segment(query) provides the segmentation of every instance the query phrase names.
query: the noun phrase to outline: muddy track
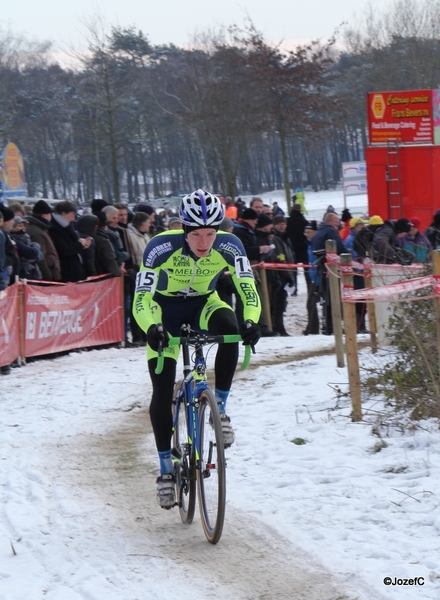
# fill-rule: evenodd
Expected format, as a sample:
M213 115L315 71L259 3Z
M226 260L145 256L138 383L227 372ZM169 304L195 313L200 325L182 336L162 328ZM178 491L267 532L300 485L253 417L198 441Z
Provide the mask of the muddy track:
M218 545L212 546L205 540L197 511L194 523L189 526L182 524L177 510L165 511L158 507L155 497L156 458L152 449L153 442L147 409L118 414L118 428L104 435L84 434L57 440L50 450L52 469L56 468L63 484L71 489L72 494L84 498L78 505L86 507L96 504L102 508L91 527L87 508L75 516L83 531L83 543L85 550L105 553L106 546L113 549L115 535L121 540L121 553L113 558L127 579L147 568L145 564L152 560L160 564L163 557L172 556L175 569L187 576L192 600L205 600L208 594L214 600L228 598L235 600L355 600L355 596L346 594L335 578L313 559L260 521L228 506L223 536ZM100 546L94 546L93 539L99 530Z

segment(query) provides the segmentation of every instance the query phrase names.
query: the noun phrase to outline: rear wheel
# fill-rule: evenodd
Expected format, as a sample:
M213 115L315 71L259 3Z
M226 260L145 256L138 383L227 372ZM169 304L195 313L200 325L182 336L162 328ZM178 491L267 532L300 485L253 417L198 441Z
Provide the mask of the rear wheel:
M202 392L199 398L200 450L200 467L197 474L198 494L200 513L205 536L210 543L215 544L219 541L223 529L225 513L226 491L226 479L224 449L223 436L217 402L212 391L208 389Z
M182 522L186 524L191 524L194 518L196 497L196 472L193 448L188 439L187 414L183 396L180 395L181 383L176 384L175 393L176 402L174 408L174 413L178 412L178 415L173 435L173 443L176 453L175 468L177 501L179 505L179 511Z

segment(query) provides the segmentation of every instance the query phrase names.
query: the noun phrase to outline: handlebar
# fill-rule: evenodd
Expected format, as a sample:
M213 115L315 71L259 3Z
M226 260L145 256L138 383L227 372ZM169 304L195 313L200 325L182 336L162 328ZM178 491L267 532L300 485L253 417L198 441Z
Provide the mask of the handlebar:
M212 335L201 333L192 333L192 335L171 337L168 340L168 345L181 345L183 346L198 345L202 346L210 344L229 343L234 343L242 341L240 334L216 335ZM251 355L251 348L253 352L254 350L253 346L249 345L245 345L245 355L241 366L241 370L245 370L249 366ZM160 344L158 351L158 357L155 372L157 374L161 374L163 367L164 357L162 351L163 349Z

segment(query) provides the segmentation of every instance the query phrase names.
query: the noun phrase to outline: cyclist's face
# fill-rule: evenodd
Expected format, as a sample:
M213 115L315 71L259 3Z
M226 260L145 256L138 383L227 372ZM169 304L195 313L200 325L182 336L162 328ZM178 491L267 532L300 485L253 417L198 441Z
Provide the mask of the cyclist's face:
M193 253L198 257L203 257L208 255L211 249L216 237L216 230L213 228L204 228L200 229L197 229L194 231L187 234L187 241L190 248Z

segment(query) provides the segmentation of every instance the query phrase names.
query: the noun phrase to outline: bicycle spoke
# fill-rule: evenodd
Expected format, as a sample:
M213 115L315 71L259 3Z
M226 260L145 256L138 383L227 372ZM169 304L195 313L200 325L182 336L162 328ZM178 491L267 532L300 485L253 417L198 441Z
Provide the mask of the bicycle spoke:
M194 517L196 494L195 466L193 458L192 447L188 442L187 416L184 402L180 401L179 405L175 405L175 411L178 411L178 417L175 426L173 438L174 447L178 455L175 464L177 500L179 504L179 512L183 523L188 524L192 523ZM175 388L181 389L180 385Z
M218 542L221 536L224 522L226 493L226 480L223 438L217 404L216 400L211 390L203 390L200 399L199 419L200 427L200 470L198 474L198 487L199 505L203 528L208 541L214 544Z

